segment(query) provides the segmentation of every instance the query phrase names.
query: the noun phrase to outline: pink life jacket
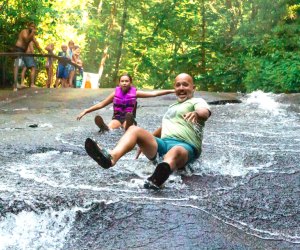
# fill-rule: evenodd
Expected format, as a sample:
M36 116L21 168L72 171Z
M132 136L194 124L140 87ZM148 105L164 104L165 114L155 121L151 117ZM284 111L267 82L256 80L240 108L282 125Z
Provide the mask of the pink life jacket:
M115 90L115 93L113 101L113 105L114 113L113 118L120 120L123 122L125 118L126 113L132 113L135 118L136 105L137 101L136 100L136 88L131 86L127 93L123 93L121 87L117 86Z

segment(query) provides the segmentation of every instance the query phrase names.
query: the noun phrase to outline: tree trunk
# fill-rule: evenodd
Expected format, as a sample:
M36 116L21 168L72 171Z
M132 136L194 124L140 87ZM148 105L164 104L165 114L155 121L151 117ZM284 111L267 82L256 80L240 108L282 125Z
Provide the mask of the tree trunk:
M104 48L103 55L101 61L99 65L98 76L99 74L99 81L101 84L101 79L104 69L106 59L109 57L108 48L109 50L109 36L111 33L116 24L115 18L116 14L116 1L115 1L111 9L110 19L110 23L108 26L105 49Z
M147 41L147 43L142 52L134 50L133 51L139 59L137 65L136 63L136 68L135 66L134 71L137 71L140 63L142 61L147 61L147 64L154 68L156 68L156 66L152 64L146 55L148 50L148 48L153 41L156 36L157 36L158 32L158 31L161 27L166 19L168 14L175 8L178 0L173 0L173 4L172 5L167 7L164 11L158 22L153 30L151 38L150 37Z
M108 56L108 45L104 50L103 54L99 67L98 76L99 74L99 79L101 79L103 73L105 62Z
M124 38L124 34L126 26L127 12L127 0L124 0L123 17L122 16L121 30L119 35L119 39L118 50L116 56L116 61L115 68L113 76L113 82L116 83L118 78L119 67L121 59L123 43Z
M258 13L258 9L256 4L252 1L250 1L251 7L251 21L255 19Z
M103 2L104 1L100 0L97 10L98 15L100 15L102 11Z
M206 53L205 49L206 33L206 23L205 10L206 12L205 5L205 0L201 0L201 15L202 19L201 28L201 61L200 72L203 74L207 73L206 72Z

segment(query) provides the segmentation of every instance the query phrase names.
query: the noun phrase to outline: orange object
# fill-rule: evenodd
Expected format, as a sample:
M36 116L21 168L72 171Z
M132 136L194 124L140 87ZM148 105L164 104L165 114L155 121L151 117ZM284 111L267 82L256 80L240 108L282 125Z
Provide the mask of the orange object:
M90 80L86 80L85 83L85 88L91 88L91 84Z

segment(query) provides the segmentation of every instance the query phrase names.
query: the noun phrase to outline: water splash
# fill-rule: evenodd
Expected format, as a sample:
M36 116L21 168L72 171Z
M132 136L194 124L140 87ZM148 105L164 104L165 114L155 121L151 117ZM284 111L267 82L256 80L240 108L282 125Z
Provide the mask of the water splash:
M148 160L142 156L136 162L134 150L121 159L114 168L105 171L86 155L84 148L85 137L92 137L108 148L112 148L124 131L119 130L103 134L99 134L91 116L76 124L67 117L79 112L72 107L72 111L64 110L64 120L57 113L57 109L49 110L43 120L41 110L32 110L28 113L11 111L2 118L4 122L0 130L2 138L1 145L3 149L0 155L2 183L0 185L4 204L16 200L33 199L49 195L46 211L39 213L24 211L16 215L8 212L0 223L0 249L62 249L72 230L76 231L76 223L84 229L82 234L88 234L93 228L85 225L82 221L74 221L74 210L69 209L69 204L98 200L109 199L124 201L124 211L129 211L131 206L140 209L135 203L146 203L154 205L152 211L163 209L170 202L172 206L193 205L227 223L233 223L237 228L241 225L239 232L268 238L265 232L277 234L272 238L297 242L299 233L296 223L298 183L299 123L298 102L294 104L297 108L289 109L289 104L281 103L283 99L278 95L257 91L247 96L242 104L212 105L212 116L206 123L204 135L203 152L201 158L192 165L193 174L181 176L174 172L161 192L152 192L143 188L144 181L153 171L155 166L148 164ZM154 130L161 119L163 109L161 102L139 107L138 124L150 131ZM120 233L121 237L118 241L130 237L125 231L115 227L104 228L97 225L93 240L100 235ZM110 209L95 211L102 216L107 212L108 220L119 214L119 206ZM105 120L111 119L111 107L101 111ZM29 121L38 122L38 129L30 129L25 126ZM55 199L57 192L66 201L57 206ZM83 249L86 245L84 240L84 247L78 243L67 249ZM142 226L148 227L150 223L143 219ZM9 129L18 127L22 126L22 131ZM169 228L166 222L166 227L158 228L164 231ZM52 205L52 199L55 210L48 210ZM135 215L132 222L138 224ZM154 231L144 231L149 234ZM202 230L201 224L198 231Z
M14 111L27 111L30 109L27 107L23 107L25 108L18 108L12 110Z
M33 212L27 212L23 211L17 215L13 214L7 214L5 218L0 223L0 250L13 248L14 249L49 249L51 250L62 249L64 242L64 240L70 230L75 219L76 209L57 211L51 209L45 211L41 214L37 214Z
M277 115L278 113L280 108L280 104L277 102L275 100L276 95L272 93L266 93L262 91L259 90L259 91L252 92L251 94L247 95L246 103L249 104L257 104L259 108L264 110L269 111L276 112Z

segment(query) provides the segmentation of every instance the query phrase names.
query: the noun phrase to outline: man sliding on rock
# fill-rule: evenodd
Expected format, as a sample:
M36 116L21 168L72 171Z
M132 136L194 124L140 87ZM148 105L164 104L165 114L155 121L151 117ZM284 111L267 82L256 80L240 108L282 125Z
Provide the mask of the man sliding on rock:
M171 105L168 109L163 118L161 127L152 134L144 129L137 126L130 126L121 138L115 148L109 151L103 148L90 138L87 138L85 142L85 148L89 156L95 160L98 164L104 168L109 168L115 165L120 158L135 147L136 143L141 151L150 160L155 161L158 155L164 159L157 165L155 171L145 182L144 187L149 188L156 189L160 188L174 170L180 169L184 168L186 164L191 163L199 157L201 153L202 140L205 121L210 117L211 113L209 106L203 98L194 98L195 85L191 76L185 73L181 73L175 79L174 87L177 98L177 102Z

